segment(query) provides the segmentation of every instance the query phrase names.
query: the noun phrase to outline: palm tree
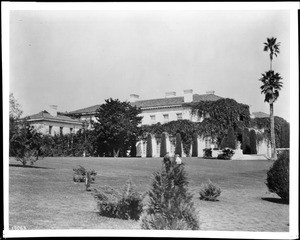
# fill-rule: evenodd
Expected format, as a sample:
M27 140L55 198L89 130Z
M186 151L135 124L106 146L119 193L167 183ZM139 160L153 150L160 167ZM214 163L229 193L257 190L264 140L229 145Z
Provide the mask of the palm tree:
M270 107L270 113L271 133L271 143L272 153L271 157L272 161L277 159L276 150L275 137L274 116L274 107L273 105L279 96L279 92L281 89L283 85L284 84L280 81L282 78L279 73L273 73L275 72L271 70L262 74L262 78L258 79L264 84L260 87L261 89L261 93L265 94L265 99L264 101L269 103Z
M267 52L270 51L270 55L269 53L270 59L270 70L272 70L272 62L274 54L277 58L277 54L279 54L280 52L279 50L280 42L278 43L276 43L277 38L271 37L273 38L267 38L267 42L264 42L264 46L265 45L263 50Z

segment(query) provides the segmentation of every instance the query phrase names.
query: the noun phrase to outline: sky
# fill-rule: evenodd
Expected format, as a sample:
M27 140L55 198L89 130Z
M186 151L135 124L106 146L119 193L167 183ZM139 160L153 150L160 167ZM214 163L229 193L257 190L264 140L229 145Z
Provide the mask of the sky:
M183 96L184 89L193 89L193 93L204 94L208 91L215 91L216 95L226 98L232 98L241 103L249 105L251 112L261 111L269 114L269 107L260 91L261 82L258 80L264 72L269 70L270 63L269 54L262 50L267 37L276 37L280 44L280 54L273 61L273 69L282 75L283 88L274 107L274 114L290 121L290 15L289 10L190 10L144 10L132 11L128 10L78 11L37 10L33 11L14 10L9 13L9 90L21 105L23 116L34 114L49 109L49 105L58 105L58 111L65 112L104 103L105 99L112 97L123 101L128 100L131 93L138 94L141 99L164 98L166 92L175 91L178 96Z

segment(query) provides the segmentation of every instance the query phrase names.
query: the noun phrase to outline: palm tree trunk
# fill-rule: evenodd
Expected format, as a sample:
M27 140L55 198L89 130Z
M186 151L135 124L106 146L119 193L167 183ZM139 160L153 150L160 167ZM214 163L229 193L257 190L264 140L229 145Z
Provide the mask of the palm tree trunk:
M270 115L271 131L271 160L276 160L277 158L276 150L275 135L274 117L273 108L273 103L270 103Z

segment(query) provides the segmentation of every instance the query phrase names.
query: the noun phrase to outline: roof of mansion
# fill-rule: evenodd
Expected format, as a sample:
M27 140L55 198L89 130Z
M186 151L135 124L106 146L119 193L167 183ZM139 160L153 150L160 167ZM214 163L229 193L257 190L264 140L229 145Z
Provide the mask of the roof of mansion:
M46 111L42 111L38 113L30 116L28 116L28 121L32 122L39 121L47 121L58 122L62 122L74 124L82 124L82 122L77 119L74 119L70 117L63 115L61 115L53 116Z
M145 100L141 100L131 103L131 104L142 108L163 107L182 106L185 102L184 103L184 98L183 96L181 97L176 97L164 98ZM197 94L193 94L193 99L192 103L203 101L215 101L220 99L223 97L220 97L214 94L203 94L201 95Z
M142 109L149 108L170 107L178 106L182 106L185 102L184 103L184 99L183 95L178 97L161 98L155 99L143 100L139 100L135 102L131 102L131 105L142 108ZM192 103L203 101L215 101L220 99L223 98L214 94L203 94L201 95L197 94L193 94L193 99ZM87 114L87 115L91 114L95 114L97 109L102 105L98 104L93 106L80 109L73 111L67 113L67 115L78 115Z
M68 112L68 116L69 115L75 114L73 115L80 114L87 114L96 113L96 111L101 105L99 104L97 105L96 105L89 107L84 108L73 111Z
M266 118L270 116L270 115L263 112L253 112L252 115L256 118Z

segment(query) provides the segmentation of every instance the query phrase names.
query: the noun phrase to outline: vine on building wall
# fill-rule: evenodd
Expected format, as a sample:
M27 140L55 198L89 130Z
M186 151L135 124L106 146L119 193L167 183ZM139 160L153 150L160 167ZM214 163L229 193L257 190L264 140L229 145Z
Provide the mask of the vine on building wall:
M289 148L290 143L289 142L290 126L288 122L284 119L280 117L276 116L274 117L275 127L275 137L276 147L279 148ZM271 140L270 127L270 118L266 117L267 118L259 118L251 119L250 126L253 128L257 129L261 129L265 130L261 134L263 137L269 141Z
M248 127L250 123L250 117L249 106L244 104L239 103L232 99L227 98L223 98L216 101L204 101L196 103L191 103L187 105L191 107L193 115L198 115L199 117L204 119L198 126L197 133L205 137L211 137L216 143L220 144L227 131L228 127L233 127L234 131L237 132L239 128L243 129L244 127Z
M227 98L214 101L203 101L198 103L186 104L186 106L191 107L193 115L197 115L205 120L201 122L193 122L189 120L183 120L173 121L163 124L158 123L153 125L145 125L140 128L140 136L142 139L146 139L148 133L154 134L156 137L160 137L163 132L167 132L169 135L174 136L178 133L180 133L185 154L189 156L191 146L193 139L193 134L197 134L202 137L210 137L213 141L219 145L226 134L229 127L233 127L236 134L238 129L242 129L245 127L249 127L250 119L249 106L247 105L238 103L232 99Z

